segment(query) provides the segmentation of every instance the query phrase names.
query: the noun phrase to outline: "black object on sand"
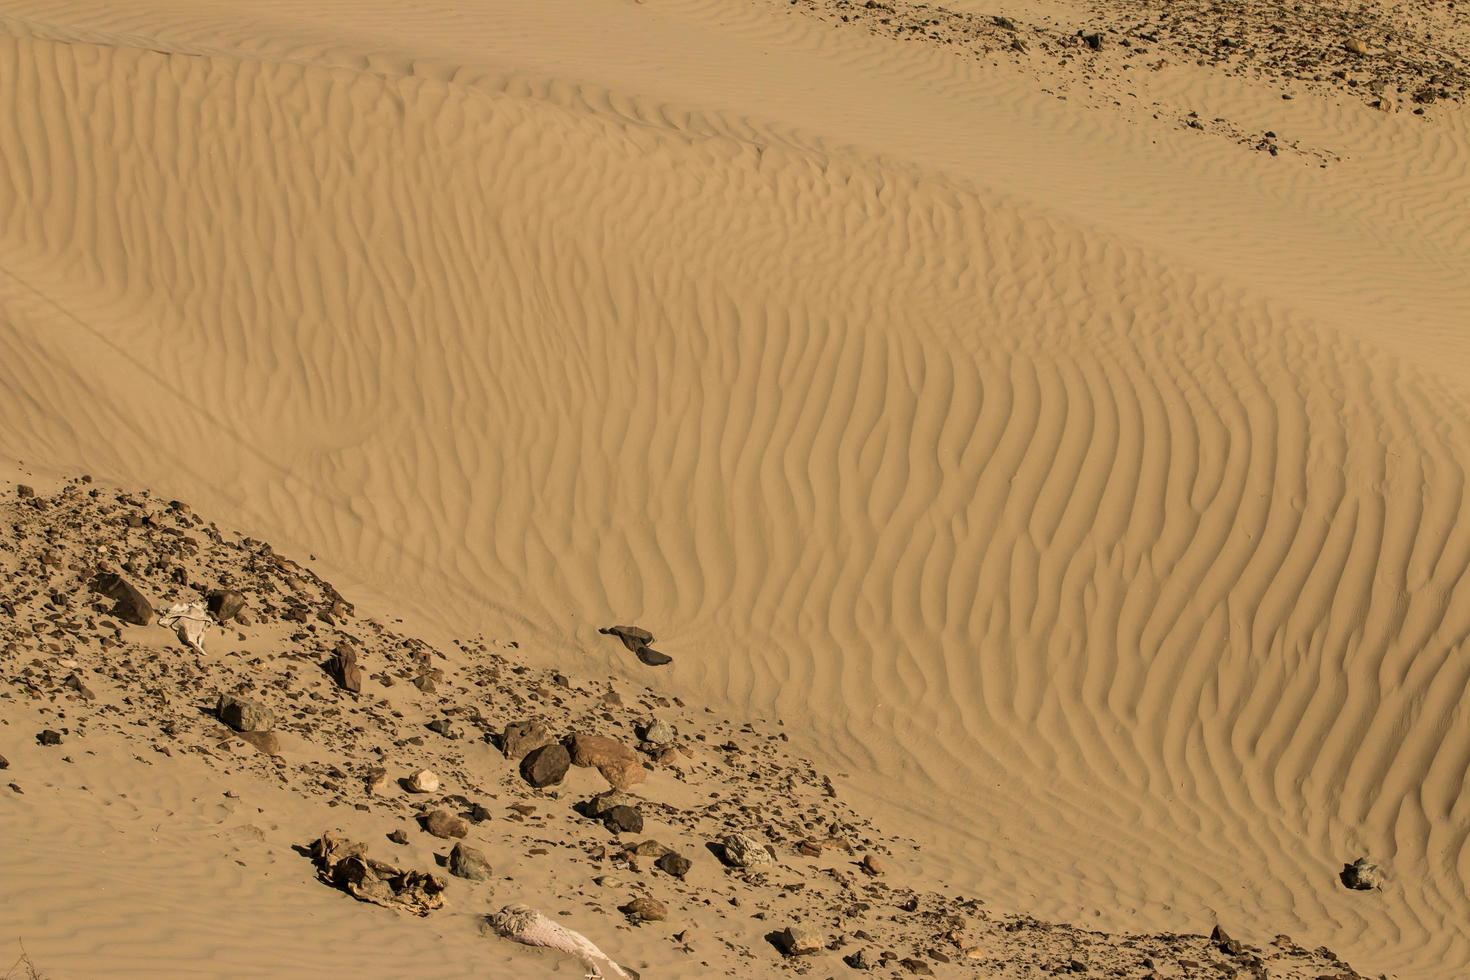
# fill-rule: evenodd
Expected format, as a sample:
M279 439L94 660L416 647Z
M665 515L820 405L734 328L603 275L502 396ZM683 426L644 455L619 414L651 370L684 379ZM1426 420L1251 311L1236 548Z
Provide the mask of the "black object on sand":
M672 662L672 658L653 649L650 645L655 638L648 631L636 626L616 625L598 630L601 634L614 636L621 640L627 649L634 653L643 664L650 666L662 666Z

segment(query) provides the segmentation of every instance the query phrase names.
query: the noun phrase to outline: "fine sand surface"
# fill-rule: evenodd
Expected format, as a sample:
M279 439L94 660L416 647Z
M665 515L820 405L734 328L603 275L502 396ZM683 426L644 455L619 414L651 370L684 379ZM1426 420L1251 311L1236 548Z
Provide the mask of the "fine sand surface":
M992 907L1117 931L1207 931L1217 919L1257 944L1283 932L1376 974L1450 978L1470 971L1470 714L1470 501L1470 110L1447 98L1422 107L1395 90L1381 109L1345 88L1170 57L1156 70L1129 67L1110 41L1085 72L1033 42L1025 56L969 56L941 38L884 36L823 5L769 0L535 0L453 4L191 0L0 0L0 451L32 474L87 474L168 497L306 556L355 600L411 622L421 635L514 636L540 665L635 680L703 709L775 722L884 830L919 843L907 873L981 896ZM374 976L374 951L431 930L335 902L320 934L357 938L320 969ZM1092 30L1120 5L966 3L954 10ZM612 621L647 625L675 663L653 674L595 632ZM1464 51L1464 11L1381 6L1406 32L1441 30ZM321 902L291 856L272 944L301 942L289 902ZM1382 892L1347 892L1335 872L1360 855L1384 866ZM200 923L168 921L149 940L223 948ZM142 786L203 822L196 795L161 777ZM79 934L120 909L67 893ZM62 913L38 899L0 941ZM105 851L113 824L98 819L81 843ZM62 847L37 828L27 847Z

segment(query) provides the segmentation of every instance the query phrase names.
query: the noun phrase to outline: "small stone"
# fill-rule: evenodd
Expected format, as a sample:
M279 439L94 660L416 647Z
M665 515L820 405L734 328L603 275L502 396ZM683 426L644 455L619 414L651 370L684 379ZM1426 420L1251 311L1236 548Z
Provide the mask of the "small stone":
M634 922L645 922L662 921L667 918L667 909L664 904L656 899L646 896L638 896L619 908Z
M436 809L421 816L420 821L424 830L434 836L445 839L466 837L470 827L465 820L442 809Z
M2 755L0 755L0 772L9 768L9 761Z
M1382 879L1381 871L1377 865L1369 863L1366 858L1359 858L1350 864L1345 865L1339 876L1343 886L1353 890L1371 890L1381 887Z
M560 783L565 776L570 765L570 757L566 748L559 744L549 744L531 751L522 761L520 769L523 776L529 784L538 788L542 788Z
M774 864L774 859L764 844L752 837L743 833L736 832L726 835L720 842L725 861L733 867L742 868L751 868Z
M24 499L30 499L35 497L35 490L30 486L22 484L17 484L16 491L19 498Z
M426 769L421 769L411 775L408 779L408 787L412 792L421 793L434 793L439 789L440 785L439 777L431 771Z
M458 733L449 719L445 718L441 718L431 722L426 726L429 730L447 738L454 739L459 737Z
M451 874L464 879L479 881L487 880L493 875L493 870L487 858L479 849L458 842L450 853L448 868Z
M862 870L870 876L876 876L884 874L886 869L883 863L872 854L866 854L861 863Z
M55 746L61 744L62 740L61 734L53 730L47 729L37 734L36 739L38 743L43 746Z
M401 828L397 828L391 833L387 835L387 839L396 844L403 845L407 845L410 839L406 831Z
M860 949L853 953L845 956L844 955L843 960L847 966L855 970L867 970L872 967L872 963L868 958L864 950Z
M1344 40L1343 45L1344 49L1355 55L1364 56L1368 54L1369 50L1365 42L1358 38L1354 37L1349 37Z
M932 969L925 961L910 957L901 959L899 963L904 969L908 973L921 976L935 976ZM1073 972L1079 972L1074 967Z
M657 869L682 880L688 872L692 865L689 859L675 852L670 851L659 858L656 863Z
M805 926L791 925L777 934L776 942L781 952L787 956L797 956L813 954L825 948L826 942L817 932Z
M221 722L238 732L268 731L274 724L274 717L270 710L257 702L231 695L222 694L218 701L216 713Z
M642 815L636 808L625 805L618 805L611 808L605 815L603 819L604 824L611 833L638 833L642 831L644 823Z
M245 598L240 592L230 589L217 589L210 592L207 597L207 608L219 623L223 624L236 618L245 605Z

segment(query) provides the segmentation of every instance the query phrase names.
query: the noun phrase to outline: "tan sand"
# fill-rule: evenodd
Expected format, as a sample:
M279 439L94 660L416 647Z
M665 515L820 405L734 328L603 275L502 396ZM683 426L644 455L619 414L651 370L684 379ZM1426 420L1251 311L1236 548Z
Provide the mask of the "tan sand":
M885 37L786 2L535 0L455 7L365 2L8 1L0 6L0 452L58 476L80 471L173 497L319 562L343 590L434 635L514 635L542 665L629 678L723 713L783 720L795 748L843 774L837 784L890 831L921 843L911 871L1006 908L1113 930L1206 930L1217 917L1257 943L1282 931L1394 976L1452 977L1470 967L1467 652L1470 552L1463 469L1470 458L1470 114L1457 102L1373 108L1353 93L1186 62L1078 74L1034 44L1025 58L962 56L942 39ZM595 632L611 621L649 625L675 664L655 675ZM1053 4L986 9L1028 23L1103 24L1105 13ZM1384 864L1385 890L1367 896L1342 890L1335 871L1360 854ZM334 903L324 933L367 936L357 909ZM374 954L347 948L320 968L371 974ZM150 941L212 945L201 927L178 921ZM1400 20L1437 30L1443 17L1403 5ZM421 927L407 921L371 938L389 944ZM1279 134L1280 156L1252 148L1266 130ZM40 922L74 894L30 906Z

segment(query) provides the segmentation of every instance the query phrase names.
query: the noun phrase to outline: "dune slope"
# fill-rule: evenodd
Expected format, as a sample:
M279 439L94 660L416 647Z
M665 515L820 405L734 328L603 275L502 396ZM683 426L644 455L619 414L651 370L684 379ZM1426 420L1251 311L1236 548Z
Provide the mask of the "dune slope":
M348 579L457 628L514 624L554 650L619 672L634 669L595 641L595 626L637 620L669 640L671 693L768 713L926 850L931 871L1011 907L1118 927L1197 927L1218 913L1263 938L1284 930L1398 975L1450 976L1470 958L1466 778L1470 523L1465 521L1464 310L1470 307L1465 115L1447 112L1431 127L1347 108L1350 166L1264 170L1277 162L1063 105L1042 117L1018 78L784 16L775 8L650 3L647 15L599 4L508 5L478 61L456 64L455 22L392 34L392 11L368 10L332 44L329 23L163 4L104 16L82 3L48 15L18 3L0 38L0 452L182 495L344 569ZM748 96L686 63L774 48ZM887 100L824 116L833 77L869 71ZM1381 896L1344 893L1334 872L1360 853L1383 862L1391 878ZM1429 162L1421 183L1366 195L1405 165L1389 147L1411 136ZM642 29L687 43L663 65L637 65ZM960 82L976 87L950 118L904 122L906 108L939 112ZM1254 112L1261 96L1243 87L1221 95ZM554 18L572 12L591 26L559 33ZM572 62L596 29L599 58Z

